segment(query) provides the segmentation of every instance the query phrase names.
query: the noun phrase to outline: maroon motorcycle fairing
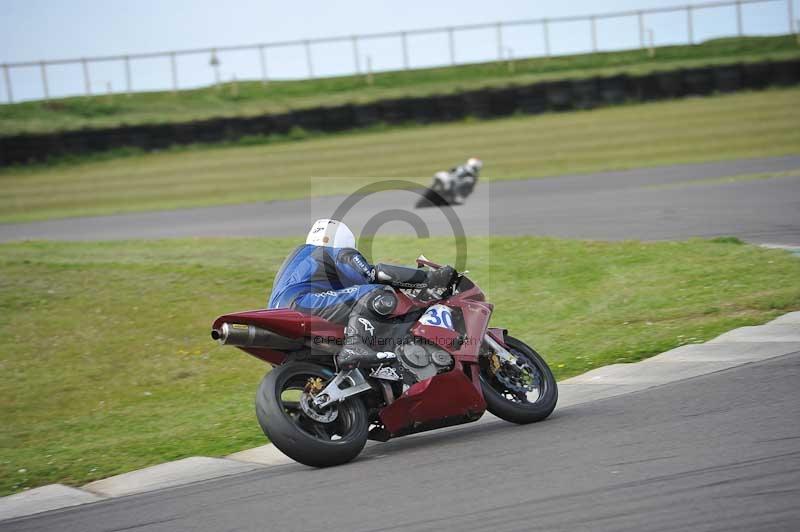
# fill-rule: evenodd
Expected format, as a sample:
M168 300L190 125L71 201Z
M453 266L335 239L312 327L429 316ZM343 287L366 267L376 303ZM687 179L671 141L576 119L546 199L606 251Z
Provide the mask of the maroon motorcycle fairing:
M487 408L480 389L462 372L454 369L414 384L399 398L379 411L379 418L390 435L394 437L474 421L481 417Z
M463 318L464 333L416 322L411 329L413 335L434 344L450 353L454 360L454 368L412 385L397 399L380 410L378 415L389 436L394 437L477 420L486 410L480 380L479 353L485 333L503 345L505 330L487 327L494 307L485 300L485 296L475 284L465 290L444 299L426 303L412 298L398 291L398 304L392 316L401 316L427 307L434 303L460 310ZM219 329L223 323L253 325L269 330L289 338L323 339L329 342L343 340L344 327L321 318L286 309L248 311L224 315L214 320L213 329ZM265 348L238 347L249 354L278 366L291 358L285 353ZM420 265L439 266L427 261L418 261Z

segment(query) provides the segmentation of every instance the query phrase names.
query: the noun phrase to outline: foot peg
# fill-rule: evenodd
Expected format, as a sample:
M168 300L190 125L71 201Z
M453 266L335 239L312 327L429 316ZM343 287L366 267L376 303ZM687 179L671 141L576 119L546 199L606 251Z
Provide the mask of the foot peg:
M386 380L393 381L400 381L401 379L400 375L396 372L394 368L387 366L375 368L370 374L370 377Z

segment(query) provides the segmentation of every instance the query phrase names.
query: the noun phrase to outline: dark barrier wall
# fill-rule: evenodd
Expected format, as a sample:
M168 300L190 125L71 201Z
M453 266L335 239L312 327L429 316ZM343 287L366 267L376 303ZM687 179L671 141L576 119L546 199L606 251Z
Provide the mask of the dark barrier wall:
M622 75L540 83L534 85L476 90L455 94L388 100L371 103L299 110L281 114L242 118L221 118L187 123L116 127L104 129L88 129L58 133L0 137L0 166L46 160L51 157L92 153L122 147L136 147L146 150L162 149L173 145L232 141L248 135L286 134L295 126L310 131L335 132L378 124L427 123L458 120L470 115L480 118L502 117L517 112L529 114L578 109L587 109L633 101L649 101L679 98L692 95L703 95L800 83L800 60L728 65L660 72L639 76Z

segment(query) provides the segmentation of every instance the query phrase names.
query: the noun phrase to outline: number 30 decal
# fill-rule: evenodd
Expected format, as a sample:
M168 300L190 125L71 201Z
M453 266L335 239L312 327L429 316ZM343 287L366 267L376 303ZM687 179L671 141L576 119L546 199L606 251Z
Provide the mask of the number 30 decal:
M451 309L443 305L434 305L428 309L424 315L420 318L419 322L427 325L441 327L454 330Z

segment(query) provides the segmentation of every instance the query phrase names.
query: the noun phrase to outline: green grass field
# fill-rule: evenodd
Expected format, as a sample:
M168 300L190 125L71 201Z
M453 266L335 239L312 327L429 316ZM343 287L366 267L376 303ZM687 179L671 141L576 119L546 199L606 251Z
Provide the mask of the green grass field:
M109 160L28 168L13 168L0 171L0 223L74 216L301 198L324 189L326 193L349 192L353 185L365 184L379 178L405 178L427 184L435 170L447 168L474 154L484 159L484 179L510 179L638 167L800 153L800 89L793 88L574 112L408 128L382 132L356 133L285 143L254 146L206 148L140 155ZM321 187L326 177L336 177L328 188Z
M698 45L659 47L653 59L643 50L638 50L518 60L514 62L514 73L510 72L506 62L495 62L442 68L376 73L370 86L363 75L298 81L275 81L265 87L259 82L246 82L215 88L182 91L177 94L166 92L136 93L129 98L123 95L67 98L46 103L39 101L0 106L0 135L77 129L84 127L109 127L121 124L146 124L180 122L223 116L243 116L280 112L293 109L372 101L405 96L421 96L512 84L525 84L557 78L562 79L624 73L639 74L654 71L717 64L791 58L800 55L800 50L793 36L716 39Z
M294 142L240 147L207 147L131 156L110 160L27 168L11 168L0 171L0 223L62 217L307 197L324 189L324 177L337 177L324 192L331 194L381 178L406 178L427 184L432 174L476 154L485 160L484 179L510 179L680 163L793 154L800 153L800 88L792 88L564 113L513 117L507 119L405 128L382 132L352 133Z
M0 496L55 481L74 485L145 466L192 455L218 456L265 443L253 412L253 395L267 366L233 348L219 347L209 339L210 322L221 313L263 306L274 274L287 253L300 239L231 239L92 243L57 243L37 242L0 245L0 387ZM560 379L604 364L635 361L683 344L706 340L735 327L762 323L784 312L800 309L800 261L785 252L738 244L733 240L657 243L564 241L540 238L470 239L467 267L497 306L493 324L504 326L542 351ZM447 239L380 238L376 243L374 259L407 264L421 251L433 260L452 261L454 252Z

